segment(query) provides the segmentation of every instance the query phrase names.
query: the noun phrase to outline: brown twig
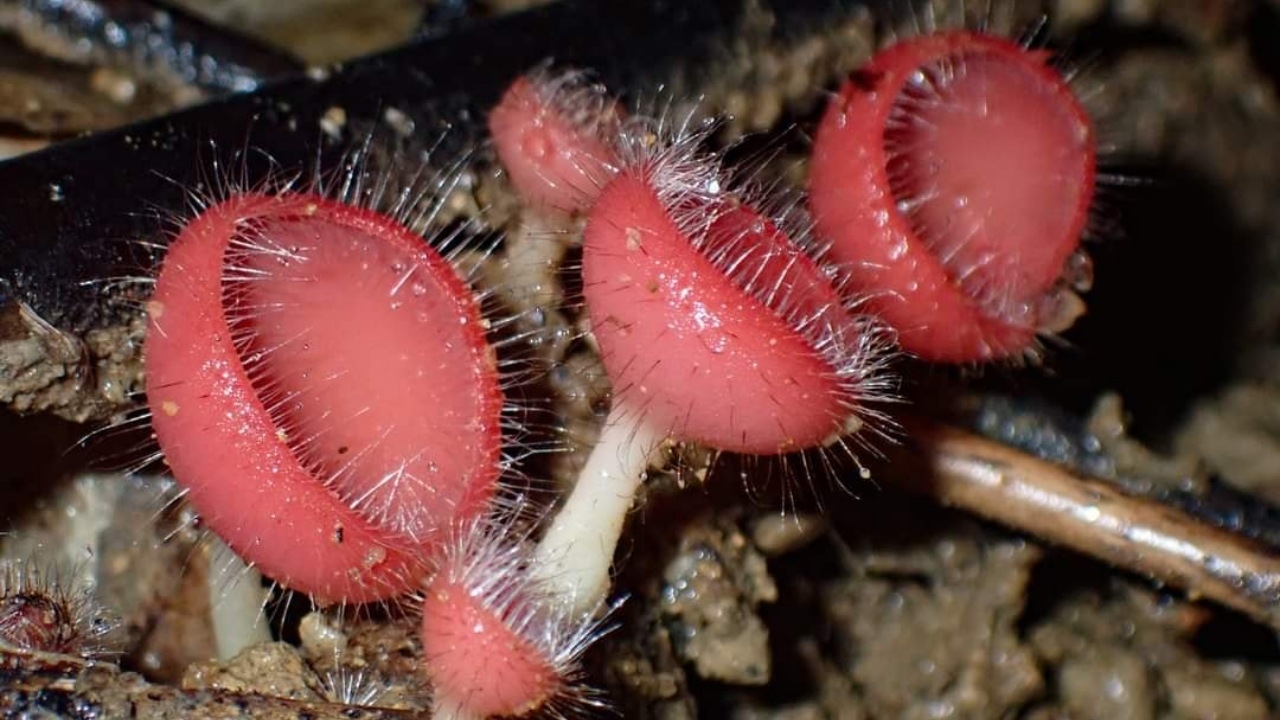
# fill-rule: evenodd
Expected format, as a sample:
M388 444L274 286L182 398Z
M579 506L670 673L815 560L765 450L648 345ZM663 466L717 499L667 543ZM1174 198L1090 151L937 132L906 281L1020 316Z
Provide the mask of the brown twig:
M965 510L1186 591L1191 599L1207 598L1237 610L1271 626L1280 629L1280 558L1274 550L1206 523L1154 499L1128 494L1108 482L1086 477L972 433L918 419L907 424L908 438L897 461L917 465L904 474L914 490L928 494L942 503Z

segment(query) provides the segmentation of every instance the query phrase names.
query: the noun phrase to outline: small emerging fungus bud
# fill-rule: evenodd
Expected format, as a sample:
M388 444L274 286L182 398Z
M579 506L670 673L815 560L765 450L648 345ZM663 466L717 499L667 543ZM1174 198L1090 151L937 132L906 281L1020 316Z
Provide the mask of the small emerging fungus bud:
M71 574L33 560L0 560L0 645L23 651L68 655L91 659L110 653L104 642L119 622L95 602L92 591Z
M580 656L602 632L598 620L568 610L542 581L529 572L531 548L522 537L512 537L507 522L473 522L458 535L444 553L440 569L428 585L422 603L422 635L425 672L433 688L435 718L465 720L495 717L523 717L538 712L554 717L575 716L573 712L605 706L597 693L583 685Z
M570 71L553 74L544 69L516 79L489 115L490 132L499 158L517 192L526 203L536 208L573 212L585 210L615 171L613 145L622 121L621 110L601 86L588 83L583 73Z

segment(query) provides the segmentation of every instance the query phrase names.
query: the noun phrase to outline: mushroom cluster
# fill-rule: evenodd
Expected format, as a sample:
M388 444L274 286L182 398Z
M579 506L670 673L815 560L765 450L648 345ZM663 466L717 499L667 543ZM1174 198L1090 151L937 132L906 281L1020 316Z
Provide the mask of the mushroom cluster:
M582 222L581 316L613 388L609 414L574 487L539 529L524 506L504 502L504 386L491 318L457 259L388 216L312 192L235 193L211 203L181 231L164 261L150 306L146 386L157 440L192 505L229 546L275 581L326 602L358 603L414 596L422 610L423 666L441 716L481 719L603 702L581 684L580 654L600 635L615 548L647 472L673 441L749 456L838 451L856 460L855 447L894 432L885 407L898 392L890 367L899 353L960 365L1037 356L1039 337L1065 329L1084 308L1070 282L1093 193L1095 160L1091 122L1044 52L962 29L906 40L879 53L846 81L820 123L812 149L808 206L725 166L705 127L630 113L581 73L540 70L515 80L489 117L493 146L510 183L529 211Z

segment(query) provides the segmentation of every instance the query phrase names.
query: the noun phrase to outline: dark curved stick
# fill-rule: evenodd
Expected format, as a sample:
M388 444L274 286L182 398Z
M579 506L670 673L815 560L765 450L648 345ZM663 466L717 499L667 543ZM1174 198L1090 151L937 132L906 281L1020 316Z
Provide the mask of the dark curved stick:
M744 0L713 0L691 3L563 1L539 9L472 25L446 36L422 39L404 48L351 63L322 76L294 76L249 94L235 95L147 123L56 146L0 165L0 294L25 302L37 315L65 330L78 331L110 320L110 309L86 282L140 272L129 241L160 238L155 210L183 210L184 190L209 177L209 147L223 151L254 147L243 168L243 180L252 183L273 171L302 170L319 157L323 165L351 146L351 137L334 138L321 131L321 120L338 110L355 125L375 120L391 107L410 120L419 138L446 137L437 154L444 165L482 138L485 113L512 78L547 59L593 69L614 89L649 92L674 84L696 95L699 81L722 69L746 13L771 13L779 35L803 26L816 33L829 17L859 5L838 0L801 0L749 3Z

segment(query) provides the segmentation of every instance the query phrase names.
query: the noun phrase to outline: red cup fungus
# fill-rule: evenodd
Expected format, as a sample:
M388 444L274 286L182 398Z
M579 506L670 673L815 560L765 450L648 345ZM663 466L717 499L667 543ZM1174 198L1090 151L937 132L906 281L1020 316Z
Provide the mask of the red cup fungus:
M1037 333L1063 331L1084 309L1067 284L1063 271L1076 254L1086 224L1095 182L1095 139L1090 120L1066 81L1049 64L1048 55L1002 38L961 30L907 39L880 52L846 81L820 123L810 163L811 206L818 233L831 244L830 255L852 274L852 286L871 295L871 307L897 330L902 348L924 359L948 362L979 362L1008 357L1035 356Z
M167 462L202 521L244 559L281 584L327 602L366 602L415 591L450 529L485 512L501 471L501 388L478 299L455 268L420 237L384 215L308 193L284 192L278 194L238 193L210 205L183 227L164 259L150 303L145 358L147 395L157 439Z
M669 439L697 442L716 449L753 454L774 455L839 444L873 414L867 403L887 395L885 339L877 323L856 311L833 287L833 274L803 251L789 223L764 211L757 192L736 186L713 160L696 151L697 136L670 141L634 123L620 145L620 171L602 191L588 215L583 254L583 292L591 330L614 388L613 408L576 487L540 544L538 573L557 584L580 612L597 607L608 589L608 569L624 518L653 454Z

